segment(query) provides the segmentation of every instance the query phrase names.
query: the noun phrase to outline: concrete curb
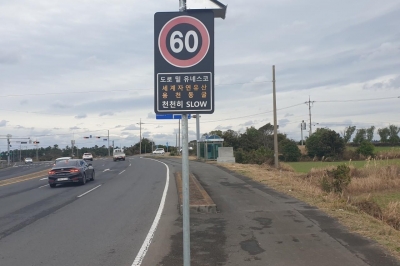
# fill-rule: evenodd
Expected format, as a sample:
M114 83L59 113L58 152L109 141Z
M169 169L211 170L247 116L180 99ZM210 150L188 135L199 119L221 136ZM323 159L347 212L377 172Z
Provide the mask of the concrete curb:
M189 183L190 205L190 212L197 213L217 213L217 206L193 174L191 173L189 176ZM180 214L182 214L182 181L181 172L176 172L175 175L176 183L178 194L178 206Z

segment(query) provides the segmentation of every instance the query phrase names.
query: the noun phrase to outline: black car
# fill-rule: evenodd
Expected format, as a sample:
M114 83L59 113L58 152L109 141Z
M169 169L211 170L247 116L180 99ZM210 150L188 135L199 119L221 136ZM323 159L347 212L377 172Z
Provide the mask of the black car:
M95 172L92 164L88 164L88 163L81 159L70 159L68 160L63 160L56 163L53 167L48 173L48 181L51 188L54 188L58 184L79 183L83 185L89 180L94 180L95 176Z

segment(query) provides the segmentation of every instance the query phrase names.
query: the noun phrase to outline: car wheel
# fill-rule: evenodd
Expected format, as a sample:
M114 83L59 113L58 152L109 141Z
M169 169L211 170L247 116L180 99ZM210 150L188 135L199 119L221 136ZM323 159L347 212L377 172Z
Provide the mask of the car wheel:
M95 171L92 172L91 181L94 181L95 177Z
M85 185L87 180L86 179L86 174L84 174L82 178L81 185Z
M56 186L56 184L50 184L48 185L52 188L55 188Z

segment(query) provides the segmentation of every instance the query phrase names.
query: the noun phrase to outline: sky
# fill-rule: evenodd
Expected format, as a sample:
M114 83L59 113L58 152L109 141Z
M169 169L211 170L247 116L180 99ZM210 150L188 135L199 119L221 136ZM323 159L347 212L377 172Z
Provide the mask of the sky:
M226 19L215 18L215 113L202 114L200 120L200 133L231 129L242 133L250 126L258 128L268 123L273 123L272 66L276 66L277 116L280 132L297 141L301 138L300 124L303 120L308 123L304 136L309 135L309 110L307 100L311 100L312 128L328 127L341 133L348 126L381 128L393 124L400 126L399 116L400 104L400 2L396 0L323 0L255 0L251 1L223 0L228 6ZM57 145L64 147L74 141L79 148L108 144L103 140L109 134L116 146L132 146L140 140L140 121L142 136L151 139L157 144L176 146L179 120L157 120L154 111L154 13L159 12L179 11L179 0L106 0L73 0L65 1L43 0L1 0L0 6L0 138L8 134L13 135L12 144L17 145L26 138L39 141L42 147ZM196 139L196 119L189 119L189 140ZM6 150L6 140L0 140L0 150ZM91 139L83 138L92 135Z

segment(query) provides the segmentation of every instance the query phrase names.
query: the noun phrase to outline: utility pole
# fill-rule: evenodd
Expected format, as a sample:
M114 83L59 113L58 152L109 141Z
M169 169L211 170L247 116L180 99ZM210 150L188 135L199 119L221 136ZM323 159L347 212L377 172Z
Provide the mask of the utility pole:
M275 70L275 65L273 65L272 70L273 78L272 83L273 81L273 101L274 119L274 156L275 168L279 168L278 156L279 156L278 146L277 127L278 127L277 122L277 115L276 96L276 89Z
M13 136L9 134L7 136L7 150L8 154L7 159L7 165L10 165L10 138Z
M200 138L200 115L198 114L193 115L194 118L196 118L196 136L197 140L196 145L197 155L197 159L200 159L200 142L199 144Z
M141 131L141 125L145 123L143 123L141 122L141 118L140 121L140 123L136 123L140 125L140 157L141 155L141 144L142 140Z
M36 161L38 162L39 161L38 156L38 144L37 143L35 144L36 148ZM37 141L38 140L34 141L37 142Z
M306 122L305 124L304 120L302 120L301 127L301 145L303 146L304 145L303 142L303 130L306 130Z
M108 157L110 157L110 144L109 133L109 129L108 132L108 138L107 136L108 144Z
M311 114L311 110L312 104L316 101L311 101L310 99L310 95L309 97L309 101L305 102L305 104L308 104L309 108L309 138L312 134L312 125Z
M180 132L180 126L181 128L180 124L180 120L182 119L179 119L178 126L178 153L180 153L180 149L181 145L180 140L181 137Z

